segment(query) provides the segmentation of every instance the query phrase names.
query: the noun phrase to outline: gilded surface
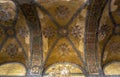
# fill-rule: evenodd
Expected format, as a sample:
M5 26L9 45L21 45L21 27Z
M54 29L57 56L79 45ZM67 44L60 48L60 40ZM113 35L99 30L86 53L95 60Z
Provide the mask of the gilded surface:
M92 23L97 20L93 18L96 18L100 16L96 16L96 12L100 10L95 8L97 7L86 7L88 5L85 5L85 4L87 0L34 0L36 1L30 4L27 4L30 0L26 0L22 2L24 3L23 6L21 1L19 8L15 3L10 0L0 0L0 66L0 75L25 75L26 71L24 67L16 64L10 64L2 66L1 64L3 64L9 62L19 62L25 65L26 65L27 69L31 69L32 74L38 74L47 69L50 65L61 62L66 62L76 64L82 67L82 68L87 76L89 70L91 72L96 72L99 68L100 67L96 68L97 64L101 66L102 69L105 65L106 65L114 61L120 61L120 21L120 1L118 0L108 0L108 1L102 15L101 16L100 22ZM119 63L114 63L103 69L106 75L120 74L119 71ZM85 37L87 21L92 28L90 28L91 32L87 34L92 36L87 38L87 44L89 44L88 48L91 52L85 50L86 46ZM70 71L77 73L76 72L84 73L82 71L77 68L74 68L76 69ZM95 15L92 18L90 13L89 15L91 16L87 16L87 10L94 10L89 12ZM98 37L98 45L93 45ZM95 48L98 48L98 52L97 54L97 50L92 52L92 48L95 50ZM93 0L93 1L94 5L93 6L97 5L97 3L94 3L97 0ZM87 67L86 65L87 61L86 62L86 57L89 63ZM51 69L50 69L46 72L48 73L53 70ZM89 52L87 56L83 56L87 53L85 52ZM54 66L57 70L59 66L59 64L58 66ZM89 17L88 21L85 19ZM93 37L94 41L90 39ZM92 20L90 22L90 19L94 19ZM99 28L97 24L98 24L99 23ZM92 35L92 31L93 29L93 33ZM34 9L36 8L37 10ZM10 69L13 68L12 70Z

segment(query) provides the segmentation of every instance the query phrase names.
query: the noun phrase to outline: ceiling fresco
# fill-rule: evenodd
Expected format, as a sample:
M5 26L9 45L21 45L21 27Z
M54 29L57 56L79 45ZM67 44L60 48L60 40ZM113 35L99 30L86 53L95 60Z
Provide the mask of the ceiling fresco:
M27 74L25 75L28 77L35 75L36 76L43 75L47 69L47 73L57 70L62 64L58 63L63 63L63 66L66 67L65 63L67 62L69 67L74 69L70 72L77 73L82 73L86 76L90 74L107 73L108 71L119 66L119 64L114 64L107 68L106 65L115 61L120 61L120 5L120 0L100 0L99 2L96 0L91 0L93 1L87 0L22 0L24 1L18 0L0 0L0 66L0 70L7 69L9 70L14 66L10 65L6 65L2 67L2 65L7 64L5 63L17 62L22 64L26 66L27 71L25 72L25 68L23 72ZM14 65L16 70L18 66L21 69L23 69L23 67L18 65ZM75 68L74 66L78 66L80 67ZM21 70L18 70L18 72L21 72ZM69 65L69 63L74 65ZM14 71L13 69L13 75L14 73L15 69Z

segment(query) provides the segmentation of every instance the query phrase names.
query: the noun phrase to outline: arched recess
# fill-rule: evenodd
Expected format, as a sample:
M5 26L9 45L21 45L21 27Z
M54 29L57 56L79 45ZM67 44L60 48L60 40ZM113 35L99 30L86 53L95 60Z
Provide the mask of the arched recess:
M85 77L85 75L84 71L81 67L81 66L71 63L65 62L58 62L60 63L56 63L49 66L44 70L43 77L55 77L53 76L58 77Z
M26 74L26 69L25 65L21 64L23 63L14 62L10 62L12 63L7 63L0 65L0 76L25 76Z
M119 62L115 61L116 62L112 62L105 64L107 65L103 65L105 66L103 67L105 75L120 75L120 60Z

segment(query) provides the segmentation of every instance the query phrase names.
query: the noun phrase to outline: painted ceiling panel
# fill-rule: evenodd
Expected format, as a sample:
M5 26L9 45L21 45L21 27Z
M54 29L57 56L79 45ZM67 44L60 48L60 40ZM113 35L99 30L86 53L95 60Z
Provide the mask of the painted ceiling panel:
M77 50L76 52L73 46L72 48L72 45L71 45L69 40L66 38L60 38L62 39L58 40L57 44L56 42L54 49L53 47L53 51L52 49L51 52L49 54L47 59L46 60L46 64L45 65L46 67L52 64L59 62L68 62L77 64L82 65L82 63L80 59L79 54L78 55L79 51L77 54Z
M21 11L18 10L20 10L17 4L15 4L10 0L0 0L0 63L10 62L14 62L15 61L21 62L26 64L26 60L28 59L28 56L30 56L30 44L29 40L30 41L29 37L30 37L29 29L28 29L26 21Z
M64 26L65 25L70 21L71 17L75 15L76 14L76 10L77 12L78 10L83 4L84 3L83 0L79 0L81 1L52 1L54 2L50 1L52 2L41 3L41 4L46 10L47 11L49 12L54 19L58 22L60 26Z
M44 59L48 56L47 55L48 51L51 49L54 44L55 42L56 44L56 40L59 38L57 34L57 30L58 30L56 26L54 24L49 18L48 16L43 14L39 9L38 11L40 15L39 14L41 23L42 29L43 38L42 36L43 40L43 45L44 55L43 53L44 57L43 55Z
M16 40L16 39L13 38L9 38L3 46L2 50L0 52L0 63L11 62L18 62L27 63L25 61L26 59L25 54L20 47Z
M110 1L109 1L104 10L100 23L99 32L98 30L99 35L98 33L99 45L99 52L103 54L101 55L102 61L103 65L104 64L114 61L119 61L120 59L119 54L120 56L120 43L119 45L120 41L120 36L119 38L120 32L120 25L118 24L120 24L119 20L120 22L119 10L118 10L120 5L118 4L120 3L119 0L112 0Z
M83 65L80 63L82 63L80 59L81 58L83 62L84 54L84 35L85 27L86 15L85 2L82 0L75 0L73 1L56 1L46 2L42 1L36 6L40 7L38 8L37 9L39 13L39 16L42 28L43 40L43 46L44 54L43 56L46 63L45 67L53 63L62 61L64 62L66 61L76 63L80 65ZM59 53L60 49L60 46L63 47L63 50ZM70 48L66 49L70 46ZM60 55L56 55L59 54L61 54Z
M73 22L69 27L69 32L68 37L71 42L76 49L77 51L78 49L79 53L81 53L81 55L84 59L84 39L85 25L85 17L83 17L84 15L80 13L80 14ZM86 14L86 12L83 13ZM84 10L85 10L85 9L84 8Z
M120 36L113 36L109 42L108 43L106 47L105 53L107 53L103 56L107 56L104 62L107 62L105 63L115 61L119 61L120 57ZM109 51L109 52L108 53L108 51Z

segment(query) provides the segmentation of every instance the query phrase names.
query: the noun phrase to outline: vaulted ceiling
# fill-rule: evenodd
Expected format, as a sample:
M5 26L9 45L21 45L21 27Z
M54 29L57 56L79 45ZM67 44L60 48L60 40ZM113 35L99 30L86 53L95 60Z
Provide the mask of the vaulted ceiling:
M78 65L84 69L88 69L86 68L87 62L92 61L90 62L96 61L99 65L103 67L107 64L114 61L120 61L120 6L120 1L118 0L111 0L107 1L101 0L100 2L96 2L96 0L91 1L83 0L34 0L36 1L28 0L23 1L17 0L0 0L0 64L1 64L9 62L20 62L27 66L28 65L35 66L39 65L38 66L42 65L45 69L49 66L56 63L63 62L67 62L72 63ZM96 60L88 59L93 56L95 56ZM95 52L93 47L93 49L92 50L93 45L96 49L97 48ZM99 6L97 6L101 4L100 3L104 5ZM94 14L94 17L91 16ZM100 13L96 12L99 11ZM88 38L86 37L91 36Z
M82 65L81 57L82 58L84 58L84 37L85 23L86 11L85 6L85 2L83 1L57 1L53 2L46 2L48 3L41 2L41 5L40 10L38 9L40 16L41 23L43 35L43 52L44 50L43 58L44 58L46 63L45 66L46 67L57 62L69 62L77 64ZM44 8L45 10L46 11L42 11L41 8ZM49 14L47 13L48 11L49 13ZM80 57L80 58L78 57L79 55Z

